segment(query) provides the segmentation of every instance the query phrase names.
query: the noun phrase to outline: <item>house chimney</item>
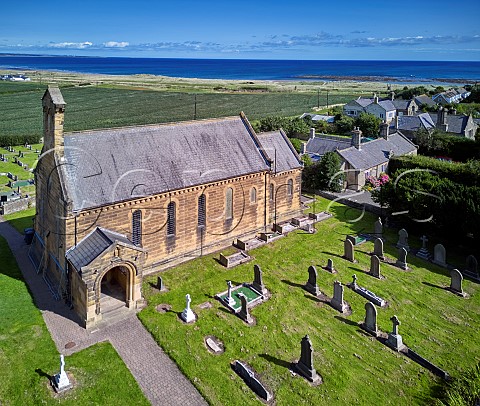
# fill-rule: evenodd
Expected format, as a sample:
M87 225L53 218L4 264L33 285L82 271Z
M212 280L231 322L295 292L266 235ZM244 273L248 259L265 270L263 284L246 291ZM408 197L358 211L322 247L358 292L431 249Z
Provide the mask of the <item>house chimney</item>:
M307 143L303 142L301 144L301 149L300 153L302 154L305 154L306 152L306 144Z
M315 128L311 127L313 128L310 128L310 137L308 138L313 139L315 138Z
M353 131L352 132L352 145L359 150L361 150L361 141L362 131L358 128L360 127L355 127Z
M446 132L447 132L448 128L447 119L447 110L441 106L438 111L437 121L436 126L439 130Z
M388 140L389 132L389 126L385 121L380 124L380 136L385 139Z
M378 94L374 94L374 103L377 104L378 104L379 99L377 95Z
M392 91L391 94L391 100L392 102L395 98L395 92Z
M399 117L397 114L395 117L395 129L398 130L399 126Z
M56 154L57 152L62 158L64 154L64 135L63 131L64 119L64 113L66 104L61 93L59 88L55 86L49 86L44 94L42 98L43 114L44 149L44 150L55 149Z

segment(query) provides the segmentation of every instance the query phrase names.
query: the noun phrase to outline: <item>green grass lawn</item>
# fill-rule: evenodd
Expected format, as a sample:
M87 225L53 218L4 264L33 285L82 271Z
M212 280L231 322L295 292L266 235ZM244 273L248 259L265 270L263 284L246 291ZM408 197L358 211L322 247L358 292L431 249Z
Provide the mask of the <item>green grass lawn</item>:
M297 231L273 243L251 251L255 261L226 270L209 256L190 261L161 274L169 291L160 295L148 282L155 282L155 277L146 278L143 291L149 305L138 316L158 342L212 405L234 405L259 404L257 399L230 367L235 358L247 362L274 393L278 405L353 405L386 404L397 405L432 404L433 387L441 382L428 371L404 356L394 352L363 332L356 324L365 317L365 299L346 288L344 297L354 312L346 318L328 305L318 301L301 287L308 279L308 265L317 266L320 290L329 296L333 295L333 281L338 280L345 284L351 281L353 273L357 275L359 285L366 287L389 302L389 307L378 309L378 324L381 331L391 332L390 316L396 314L401 322L400 331L406 344L455 377L465 370L471 369L480 359L480 343L477 338L480 316L480 286L464 280L464 288L470 295L470 299L463 299L441 288L451 282L446 270L409 256L412 272L404 272L392 266L382 264L382 273L387 279L378 280L364 273L369 267L373 244L368 242L356 247L357 264L342 260L344 235L373 227L374 217L368 214L358 223L345 222L358 217L358 211L334 203L331 210L335 217L316 225L318 232L312 235ZM226 290L226 281L231 280L235 284L253 280L253 267L255 263L261 266L266 286L272 294L271 299L250 311L257 321L256 326L248 326L237 317L231 314L213 296ZM312 387L303 379L290 373L287 365L300 357L300 340L306 333L310 336L315 350L314 365L325 381L319 387ZM192 296L192 307L199 317L194 325L181 324L176 313L183 311L187 292ZM213 355L206 350L203 339L212 334L224 342L226 352L221 355ZM397 251L392 243L396 238L396 232L390 230L385 236L390 240L385 245L387 256L395 258ZM339 274L333 275L321 269L331 257ZM154 309L160 302L172 305L172 312L159 313ZM324 209L328 202L322 199L316 206L317 211ZM214 307L201 309L199 305L207 301Z
M49 386L49 376L59 372L59 355L45 325L40 312L36 307L14 259L5 240L0 237L0 401L0 405L35 405L39 404L92 405L96 404L111 405L149 405L134 379L123 362L109 343L100 343L65 358L66 371L73 374L78 386L59 398L54 398Z
M37 208L33 207L28 209L10 214L4 215L4 217L13 227L17 229L17 231L23 234L25 228L33 228L33 221Z

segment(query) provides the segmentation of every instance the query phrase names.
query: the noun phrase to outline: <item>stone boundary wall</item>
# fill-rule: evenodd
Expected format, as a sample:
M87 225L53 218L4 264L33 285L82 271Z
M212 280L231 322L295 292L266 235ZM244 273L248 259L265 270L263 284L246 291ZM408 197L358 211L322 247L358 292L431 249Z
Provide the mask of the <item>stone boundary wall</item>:
M367 203L357 202L350 200L346 198L341 198L337 200L340 203L356 209L362 210L363 208L367 211L379 216L383 214L385 215L387 210L385 208L382 214L382 209L378 206ZM339 198L335 194L323 191L317 191L314 193L329 200L333 200Z
M35 207L36 203L35 200L35 196L32 196L27 198L23 198L13 201L9 202L5 202L0 208L0 213L3 215L9 214L20 211L25 210L31 207Z

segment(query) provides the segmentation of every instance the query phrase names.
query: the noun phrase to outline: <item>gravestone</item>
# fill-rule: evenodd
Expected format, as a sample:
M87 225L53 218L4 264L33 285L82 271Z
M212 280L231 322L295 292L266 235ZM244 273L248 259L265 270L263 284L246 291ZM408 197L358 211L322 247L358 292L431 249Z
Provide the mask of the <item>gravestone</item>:
M308 280L305 286L305 290L306 290L310 293L316 296L320 295L321 293L318 287L317 282L317 271L315 267L313 266L309 266L308 271L309 275Z
M450 287L449 289L453 292L461 296L465 296L465 294L462 287L463 277L461 273L456 269L453 269L450 274L451 276L451 282Z
M380 260L376 255L372 255L371 258L370 271L369 273L373 276L379 279L381 278L380 269Z
M242 292L238 293L238 297L240 298L241 305L241 309L238 313L238 316L244 321L248 324L252 324L254 320L253 319L250 314L248 308L248 303L247 298Z
M383 226L380 216L377 221L374 224L374 236L378 238L382 238L383 234Z
M351 241L352 245L354 245L355 247L356 243L356 237L352 235L347 235L346 238L347 240Z
M339 311L343 313L347 310L347 306L344 300L344 286L339 281L335 281L334 284L334 292L333 297L330 303L332 307Z
M225 299L226 303L230 306L233 307L235 304L235 300L232 296L232 285L231 281L227 281L227 295Z
M354 253L354 246L352 242L347 238L344 243L344 258L352 262L355 262Z
M258 265L254 265L254 280L252 284L252 288L263 295L267 295L267 290L264 285L263 282L263 273L261 269Z
M72 386L66 373L64 369L65 363L64 358L64 354L60 355L60 372L53 377L53 383L54 389L58 392L62 392L66 390L71 388Z
M406 230L405 229L401 229L398 233L399 238L396 247L399 248L405 248L408 252L410 249L408 243L408 234Z
M302 338L301 345L301 353L300 360L294 364L294 368L296 372L314 384L321 383L321 377L317 373L313 365L313 347L308 335Z
M180 316L184 322L185 321L187 323L194 322L196 318L194 313L193 312L190 307L191 301L190 295L188 294L186 294L186 307L183 311Z
M361 326L368 332L374 336L376 337L378 336L377 321L377 311L376 307L373 303L369 302L368 302L366 303L365 304L365 310L366 312L365 319Z
M434 254L433 263L443 267L447 267L446 258L446 251L445 247L441 244L437 244L434 248Z
M374 250L373 254L377 256L379 258L383 260L384 258L384 253L383 240L380 238L376 238L374 241Z
M157 288L159 291L163 291L165 290L165 286L164 286L162 277L160 276L158 276L157 279Z
M471 255L469 255L466 259L466 273L470 276L477 278L479 278L480 276L478 269L478 262L475 256Z
M406 261L407 257L407 250L403 247L398 250L398 258L395 265L404 270L408 270L408 266Z
M272 399L272 395L256 377L254 372L250 369L244 364L237 359L233 365L234 370L245 382L258 396L268 402Z
M430 260L431 256L429 252L428 251L426 244L428 242L428 238L424 235L419 239L422 241L422 247L416 254L416 256L425 260Z
M330 258L328 258L327 262L327 266L324 268L328 271L332 273L334 273L336 272L333 264L333 260Z
M388 334L388 338L386 342L386 344L396 351L400 351L406 347L403 343L402 337L398 332L398 326L400 325L400 321L398 319L396 315L389 319L392 321L393 327L392 332Z

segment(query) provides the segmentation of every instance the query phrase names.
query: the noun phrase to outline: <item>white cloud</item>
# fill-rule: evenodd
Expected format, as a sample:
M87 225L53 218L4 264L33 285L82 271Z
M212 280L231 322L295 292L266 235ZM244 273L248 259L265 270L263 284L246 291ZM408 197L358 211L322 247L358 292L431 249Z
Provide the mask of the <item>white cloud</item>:
M53 48L74 49L84 49L93 46L92 42L87 41L79 43L75 42L68 42L54 43L50 43L49 42L48 47Z
M129 42L123 42L110 41L103 43L103 45L106 48L124 48L129 46L130 45Z

